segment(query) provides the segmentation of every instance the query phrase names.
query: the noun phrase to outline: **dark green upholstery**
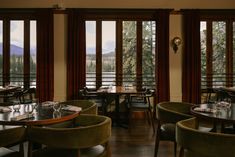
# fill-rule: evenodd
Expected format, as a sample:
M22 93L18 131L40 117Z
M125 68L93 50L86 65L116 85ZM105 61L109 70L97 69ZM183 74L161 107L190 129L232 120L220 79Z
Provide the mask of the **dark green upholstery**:
M0 126L0 157L12 157L16 156L19 157L23 157L24 155L22 142L25 140L26 130L24 127L18 126ZM16 144L20 144L20 148L19 151L15 151L5 148L4 147L16 145Z
M88 115L84 114L77 117L74 122L76 124L67 128L60 128L42 127L38 127L34 126L28 128L28 138L30 142L34 142L46 145L47 146L46 150L45 148L35 152L33 155L36 156L48 157L55 156L59 157L60 156L67 157L74 156L78 156L78 152L85 156L89 155L91 153L96 156L110 156L110 150L108 142L111 135L111 119L108 117L96 115ZM31 151L28 152L31 153Z
M184 157L235 157L235 151L234 147L235 143L235 135L219 133L207 132L202 131L198 130L198 120L195 118L189 118L191 119L184 120L177 123L176 132L176 138L177 144L184 148ZM183 153L179 155L182 157Z
M157 131L155 143L155 152L154 156L157 157L159 144L160 141L170 141L174 142L174 152L176 157L176 148L177 146L175 140L175 131L176 123L181 120L182 120L193 117L190 114L190 109L192 106L192 104L191 103L179 102L162 102L158 104L157 105Z
M61 104L71 105L80 107L82 108L82 112L81 110L80 114L94 114L96 115L98 111L98 108L95 102L90 100L68 100L70 101L61 102Z

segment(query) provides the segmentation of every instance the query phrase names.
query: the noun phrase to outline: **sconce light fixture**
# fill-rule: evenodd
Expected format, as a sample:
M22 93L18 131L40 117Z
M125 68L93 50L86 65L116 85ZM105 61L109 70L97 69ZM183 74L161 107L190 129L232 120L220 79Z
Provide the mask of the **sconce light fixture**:
M172 40L172 47L175 53L177 52L179 45L181 45L182 41L180 37L174 37Z

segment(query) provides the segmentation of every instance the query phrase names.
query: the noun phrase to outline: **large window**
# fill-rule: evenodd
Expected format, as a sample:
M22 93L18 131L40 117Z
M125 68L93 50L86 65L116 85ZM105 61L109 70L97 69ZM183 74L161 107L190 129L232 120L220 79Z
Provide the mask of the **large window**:
M27 88L31 86L36 86L36 21L32 19L25 18L13 16L11 17L2 15L0 18L0 74L1 72L0 79L0 86L5 86L9 84L14 85L21 86Z
M86 50L86 86L93 88L97 88L101 86L118 85L122 85L137 86L141 88L145 87L150 88L155 88L155 66L156 26L156 22L151 20L134 20L136 19L128 20L123 19L113 20L105 19L98 19L86 20L85 22Z
M235 23L233 18L226 18L221 19L221 18L208 18L202 19L200 28L201 38L201 83L202 89L211 88L217 88L223 86L235 86L235 61L234 57L235 51L235 27L234 23Z

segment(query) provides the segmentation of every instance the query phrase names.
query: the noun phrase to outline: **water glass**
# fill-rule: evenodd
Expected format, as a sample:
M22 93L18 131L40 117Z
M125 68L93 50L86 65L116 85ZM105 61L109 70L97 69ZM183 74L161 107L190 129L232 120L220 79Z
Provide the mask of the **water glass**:
M19 111L21 107L21 105L19 101L14 101L13 104L13 109L15 112L19 112Z
M55 102L53 105L54 112L55 111L60 111L61 107L61 104L59 102Z

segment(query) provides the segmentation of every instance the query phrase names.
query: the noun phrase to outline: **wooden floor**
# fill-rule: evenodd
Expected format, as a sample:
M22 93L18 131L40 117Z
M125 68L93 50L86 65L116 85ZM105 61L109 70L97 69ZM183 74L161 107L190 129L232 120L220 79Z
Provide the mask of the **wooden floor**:
M116 126L112 127L112 137L110 141L112 152L112 157L154 157L155 136L153 133L152 129L145 120L135 120L134 123L136 124L133 124L131 129L122 128ZM173 143L169 142L161 141L160 143L158 157L173 157Z

